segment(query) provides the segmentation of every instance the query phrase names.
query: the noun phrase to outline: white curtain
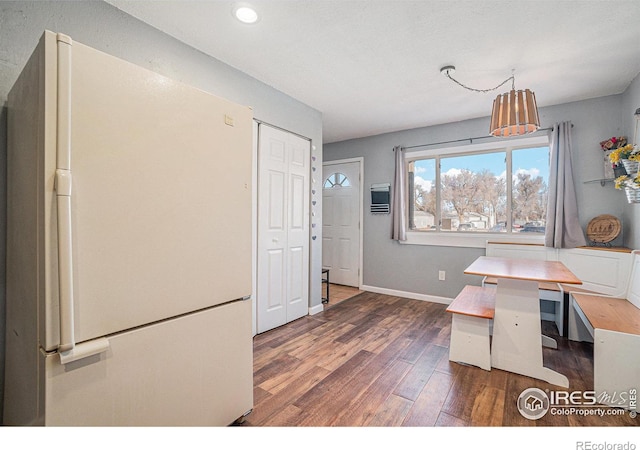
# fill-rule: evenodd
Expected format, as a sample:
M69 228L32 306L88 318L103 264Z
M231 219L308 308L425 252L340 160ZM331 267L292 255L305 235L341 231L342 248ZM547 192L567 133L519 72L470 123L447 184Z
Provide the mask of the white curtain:
M572 169L571 122L563 122L555 125L552 132L550 147L550 166L549 191L545 237L545 246L556 248L573 248L586 245L585 236L579 221L576 194Z
M406 241L407 215L407 174L404 165L404 156L405 150L399 146L394 147L395 165L395 170L394 183L392 189L391 209L392 221L392 240Z

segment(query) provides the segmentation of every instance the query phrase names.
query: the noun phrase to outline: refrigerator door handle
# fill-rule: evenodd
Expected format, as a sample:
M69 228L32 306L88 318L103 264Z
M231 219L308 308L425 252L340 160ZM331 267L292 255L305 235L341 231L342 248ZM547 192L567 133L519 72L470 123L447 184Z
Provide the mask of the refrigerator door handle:
M72 244L72 216L71 205L72 185L71 162L71 74L72 40L67 35L57 34L58 75L57 124L57 137L55 185L57 206L58 249L59 304L60 324L60 342L58 348L62 365L106 351L109 347L108 339L102 338L78 344L75 343L74 328L74 310Z
M63 352L72 350L75 344L74 329L73 269L72 262L71 195L72 182L70 165L71 161L71 74L72 42L70 38L62 34L57 34L57 81L58 87L57 110L56 174L55 183L57 206L58 250L59 303L60 325L60 341L58 349Z
M57 169L56 174L56 186L58 242L58 267L59 289L60 336L59 352L72 350L75 344L74 329L73 304L72 244L71 221L71 176L70 171Z
M75 345L71 350L60 352L60 359L62 364L66 364L75 361L91 356L107 351L110 345L108 338L100 338L90 341L89 341Z

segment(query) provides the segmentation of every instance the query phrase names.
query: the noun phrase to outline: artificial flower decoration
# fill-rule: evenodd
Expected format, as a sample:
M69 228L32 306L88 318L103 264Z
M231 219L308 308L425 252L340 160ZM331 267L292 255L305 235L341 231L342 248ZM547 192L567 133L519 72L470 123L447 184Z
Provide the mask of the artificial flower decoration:
M636 178L632 178L627 175L622 175L614 180L615 188L619 190L625 188L640 189L640 175L636 176Z
M601 147L603 151L606 151L614 149L625 146L627 142L627 140L626 136L623 136L619 137L613 137L607 140L600 142Z
M630 159L638 162L638 155L639 151L637 147L631 144L626 144L625 146L619 147L612 151L609 155L609 159L611 163L616 164L623 159Z

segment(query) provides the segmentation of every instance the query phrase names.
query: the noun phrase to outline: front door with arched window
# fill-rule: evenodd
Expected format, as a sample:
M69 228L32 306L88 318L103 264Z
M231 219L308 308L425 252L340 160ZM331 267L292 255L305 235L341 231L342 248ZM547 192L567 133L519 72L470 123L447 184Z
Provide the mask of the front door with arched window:
M361 196L360 187L360 161L333 163L329 161L323 165L323 268L329 269L332 283L349 286L360 287L360 209Z

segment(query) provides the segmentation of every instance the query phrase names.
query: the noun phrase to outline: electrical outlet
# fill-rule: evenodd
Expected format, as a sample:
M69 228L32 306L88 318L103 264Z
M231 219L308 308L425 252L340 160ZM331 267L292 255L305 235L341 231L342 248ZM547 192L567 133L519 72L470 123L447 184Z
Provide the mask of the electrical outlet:
M443 270L439 271L438 278L439 276L439 281L445 281L445 271L441 271Z

